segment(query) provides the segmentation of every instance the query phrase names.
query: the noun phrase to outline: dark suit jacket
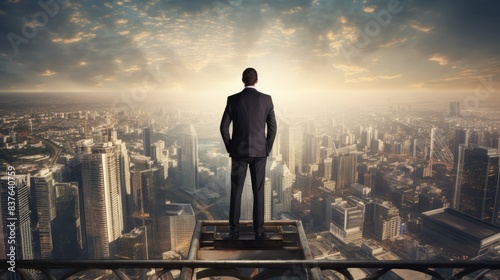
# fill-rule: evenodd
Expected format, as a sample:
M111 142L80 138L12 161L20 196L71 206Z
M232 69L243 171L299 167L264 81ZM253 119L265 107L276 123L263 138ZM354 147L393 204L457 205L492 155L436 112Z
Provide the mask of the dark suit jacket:
M268 156L272 148L276 134L277 128L273 104L271 96L261 93L254 88L246 88L239 93L229 96L227 100L227 104L220 125L220 131L227 151L231 157L264 157ZM229 129L231 121L233 122L232 137L230 136ZM267 123L267 136L264 130Z

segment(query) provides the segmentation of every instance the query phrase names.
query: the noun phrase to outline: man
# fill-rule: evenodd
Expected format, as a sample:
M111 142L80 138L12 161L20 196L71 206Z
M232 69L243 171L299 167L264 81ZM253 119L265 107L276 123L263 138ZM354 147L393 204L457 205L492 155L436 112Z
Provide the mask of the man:
M273 104L271 96L262 93L256 90L255 85L259 79L256 70L252 68L248 68L243 71L242 78L245 87L243 91L228 97L226 107L221 120L220 130L227 151L232 159L231 182L231 195L229 217L230 230L229 238L235 239L239 237L239 225L242 193L248 165L250 169L251 179L254 199L253 208L253 225L256 240L265 238L263 226L264 222L264 190L266 159L272 148L276 134L277 128ZM230 137L229 128L231 122L233 122L232 134ZM267 136L265 129L267 124Z

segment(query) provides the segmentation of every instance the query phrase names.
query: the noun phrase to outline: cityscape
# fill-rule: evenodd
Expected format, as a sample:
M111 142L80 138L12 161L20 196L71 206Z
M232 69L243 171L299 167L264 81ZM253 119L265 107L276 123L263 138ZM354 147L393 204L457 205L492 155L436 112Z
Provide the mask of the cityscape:
M296 222L297 247L312 260L347 261L491 261L500 259L500 113L499 4L495 1L447 0L440 1L376 0L335 1L331 0L277 1L246 0L186 1L169 0L39 1L11 0L0 2L0 257L8 266L1 279L22 279L19 270L29 279L48 279L39 271L16 269L19 260L145 260L176 261L189 260L193 246L208 236L215 249L218 236L214 229L228 221L231 186L231 161L221 137L220 124L228 96L243 90L241 72L253 66L259 74L256 89L272 96L277 122L277 137L267 159L264 191L265 221L273 228L283 222L282 229ZM109 270L90 269L76 272L70 279L149 279L160 273L154 269L123 268L119 277ZM242 197L241 220L252 221L253 195L248 172ZM432 279L427 273L394 268L381 279ZM353 279L373 278L374 269L348 268ZM268 257L279 260L295 259L294 250L269 252ZM321 270L324 279L347 279L339 270ZM445 277L452 277L459 269L435 269ZM482 273L485 279L500 279L499 270ZM161 279L178 279L181 272L170 272ZM61 268L53 277L62 279L67 272ZM244 277L261 278L249 269ZM317 279L299 274L294 279ZM476 273L461 279L475 279ZM294 278L285 273L280 279ZM266 241L272 248L274 238ZM217 246L233 246L231 242Z
M304 109L278 116L278 137L268 160L266 175L266 220L299 220L303 223L311 251L316 259L434 260L491 258L499 254L500 226L498 197L500 118L497 105L464 109L463 103L454 101L447 104L420 103L370 104L355 107L343 106L319 109L309 112ZM109 110L109 104L79 103L54 106L50 97L24 104L24 109L4 105L2 109L2 220L4 227L4 241L0 247L4 256L9 253L9 218L15 216L16 258L22 259L186 259L195 223L199 220L227 220L230 184L230 161L218 131L222 109L199 111L176 105L129 108L124 106ZM242 219L251 221L253 197L248 177L243 196ZM16 211L14 215L8 209L11 186L15 186Z

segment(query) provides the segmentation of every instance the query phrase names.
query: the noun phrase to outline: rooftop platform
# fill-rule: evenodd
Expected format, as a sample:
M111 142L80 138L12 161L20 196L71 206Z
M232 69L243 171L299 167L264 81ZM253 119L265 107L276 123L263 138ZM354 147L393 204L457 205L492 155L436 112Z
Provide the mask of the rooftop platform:
M240 221L239 239L229 239L229 225L227 220L222 221L214 220L204 220L197 223L193 236L188 256L188 260L246 260L250 261L261 260L314 260L308 245L304 230L300 221L292 220L286 220L266 221L264 225L265 239L256 239L252 225L252 221ZM313 269L305 269L299 268L311 279L320 279L320 272ZM197 277L208 277L216 274L209 269L197 271ZM248 266L245 272L245 269L234 268L233 274L242 276L248 273ZM283 275L284 272L278 269L274 269L272 273L277 273L276 276ZM263 273L257 269L254 271L250 271L252 275ZM186 275L186 270L182 272Z
M240 227L240 235L238 239L228 239L229 231L228 221L213 221L199 221L194 232L188 259L199 260L234 260L251 259L258 260L293 259L300 260L313 259L312 255L307 244L307 240L300 221L270 221L265 223L264 227L265 235L265 239L255 239L255 235L253 230L251 221L242 221Z

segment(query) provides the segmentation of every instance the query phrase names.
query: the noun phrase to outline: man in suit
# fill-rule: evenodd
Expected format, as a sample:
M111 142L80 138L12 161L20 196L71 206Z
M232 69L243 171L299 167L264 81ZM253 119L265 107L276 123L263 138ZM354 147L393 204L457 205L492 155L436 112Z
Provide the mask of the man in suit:
M227 151L231 159L231 195L229 217L230 230L229 237L235 239L239 237L239 225L242 193L248 165L250 169L251 179L254 199L253 208L253 224L256 240L265 238L263 226L264 222L264 190L266 159L272 148L276 134L277 128L273 104L271 96L262 93L256 90L255 85L259 79L256 70L252 68L248 68L243 71L242 80L245 86L244 90L228 97L226 107L221 120L220 131ZM232 135L228 132L231 121L233 124Z

